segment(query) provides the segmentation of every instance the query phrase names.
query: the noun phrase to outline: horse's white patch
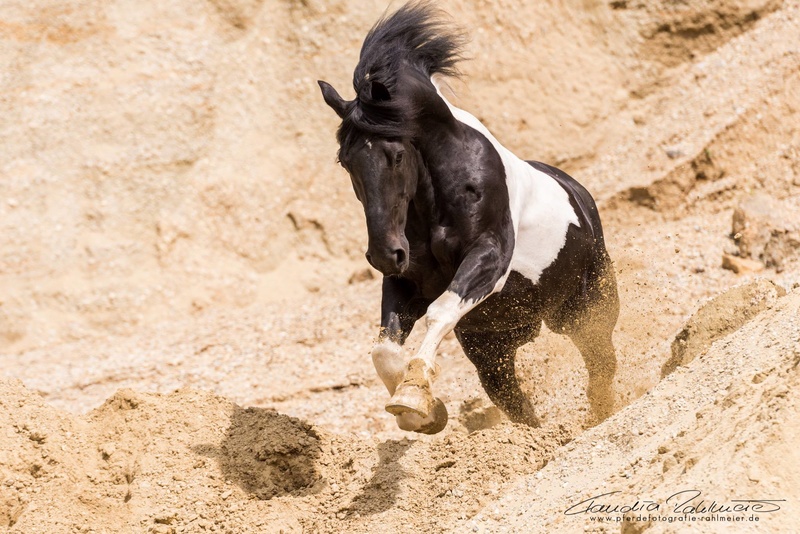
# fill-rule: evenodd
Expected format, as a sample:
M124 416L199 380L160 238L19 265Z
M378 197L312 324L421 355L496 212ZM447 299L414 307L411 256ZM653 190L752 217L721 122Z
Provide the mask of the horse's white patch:
M553 262L564 245L569 224L580 226L580 222L569 201L568 194L553 178L537 170L504 147L477 118L471 114L452 105L443 95L436 80L432 80L440 96L448 106L456 119L483 134L493 145L502 159L505 169L510 202L510 210L514 228L515 240L514 250L509 270L494 290L500 290L511 269L518 272L536 284L544 269Z
M426 332L416 356L424 361L429 371L435 375L435 359L436 351L443 338L454 329L460 319L477 305L480 301L464 300L457 293L447 290L432 303L431 303L426 312Z
M365 145L370 149L372 149L372 144L370 140L368 138L365 142Z
M404 377L405 371L405 361L402 348L399 344L390 340L386 339L377 343L372 350L372 360L378 375L386 386L390 395L393 395L397 387Z

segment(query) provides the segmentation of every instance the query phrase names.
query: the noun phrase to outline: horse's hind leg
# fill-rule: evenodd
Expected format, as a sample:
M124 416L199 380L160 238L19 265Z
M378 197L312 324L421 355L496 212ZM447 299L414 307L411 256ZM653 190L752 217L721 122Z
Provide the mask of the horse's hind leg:
M532 404L522 391L515 373L515 357L517 348L536 337L532 327L506 332L485 332L477 333L463 332L456 328L456 335L467 356L476 367L482 386L491 400L514 422L527 424L538 428L539 421L535 414Z
M603 329L582 329L570 336L581 353L588 371L589 379L586 392L596 422L598 423L604 420L614 413L615 397L613 386L613 380L616 370L616 357L611 338L611 334Z
M597 423L607 419L614 411L614 398L613 381L616 370L616 355L612 340L612 333L619 315L619 303L616 283L610 259L605 255L600 267L591 277L588 289L584 294L566 304L559 320L545 320L550 330L568 335L579 350L584 360L589 376L587 391L587 396Z

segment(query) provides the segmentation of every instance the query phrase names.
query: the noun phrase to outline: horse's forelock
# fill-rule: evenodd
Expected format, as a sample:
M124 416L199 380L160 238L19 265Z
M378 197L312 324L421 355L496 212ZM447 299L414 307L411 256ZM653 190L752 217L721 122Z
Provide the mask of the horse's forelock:
M337 139L340 145L339 154L347 154L356 147L360 147L368 137L390 138L397 139L412 137L413 133L412 127L413 117L400 106L379 102L363 102L357 97L350 106L349 111L343 120L337 133Z

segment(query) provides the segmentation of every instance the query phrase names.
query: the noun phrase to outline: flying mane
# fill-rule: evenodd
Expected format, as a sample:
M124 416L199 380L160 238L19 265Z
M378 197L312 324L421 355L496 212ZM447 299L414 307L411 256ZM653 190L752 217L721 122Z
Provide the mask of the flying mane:
M365 133L385 137L403 137L408 135L417 112L409 101L396 93L398 75L407 67L413 68L429 78L435 74L458 76L457 64L462 58L461 51L465 41L464 34L447 27L445 14L427 0L409 2L390 16L381 18L368 33L361 48L359 63L355 68L353 82L356 98L351 103L337 135L343 152Z

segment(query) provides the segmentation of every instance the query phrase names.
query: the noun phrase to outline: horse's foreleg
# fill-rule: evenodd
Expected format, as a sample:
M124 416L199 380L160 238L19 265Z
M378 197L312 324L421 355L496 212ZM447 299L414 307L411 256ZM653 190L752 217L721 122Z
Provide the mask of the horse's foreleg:
M415 288L409 281L393 277L385 277L383 281L382 294L381 328L377 342L372 351L372 359L377 373L386 387L390 395L394 395L397 388L406 375L407 364L402 347L417 320L425 313L425 307L416 305L413 300ZM443 429L447 422L448 417L446 409L441 401L437 401L425 417L413 412L405 412L395 413L397 424L403 430L427 433L435 433Z
M453 280L447 290L428 307L426 314L426 324L427 330L417 354L407 364L403 381L398 387L386 407L387 411L396 415L410 413L422 418L430 418L431 414L440 413L444 407L439 399L435 399L431 391L432 384L437 375L435 359L437 349L442 340L458 323L460 319L491 294L501 290L508 273L507 269L510 255L505 259L501 247L492 239L487 239L482 246L476 246L459 267Z
M386 387L390 395L394 395L396 389L403 379L407 363L403 355L402 346L405 342L415 323L424 312L424 308L418 309L411 305L414 294L414 287L409 281L394 277L384 277L382 287L381 326L378 339L372 351L372 359L377 373Z
M427 332L416 356L410 360L403 370L402 380L386 407L387 411L397 416L399 426L405 430L421 431L425 433L435 433L442 430L447 420L447 412L441 400L434 397L431 390L432 384L438 373L435 361L436 349L446 334L453 329L463 314L458 314L460 298L454 293L448 291L429 306L426 315Z

